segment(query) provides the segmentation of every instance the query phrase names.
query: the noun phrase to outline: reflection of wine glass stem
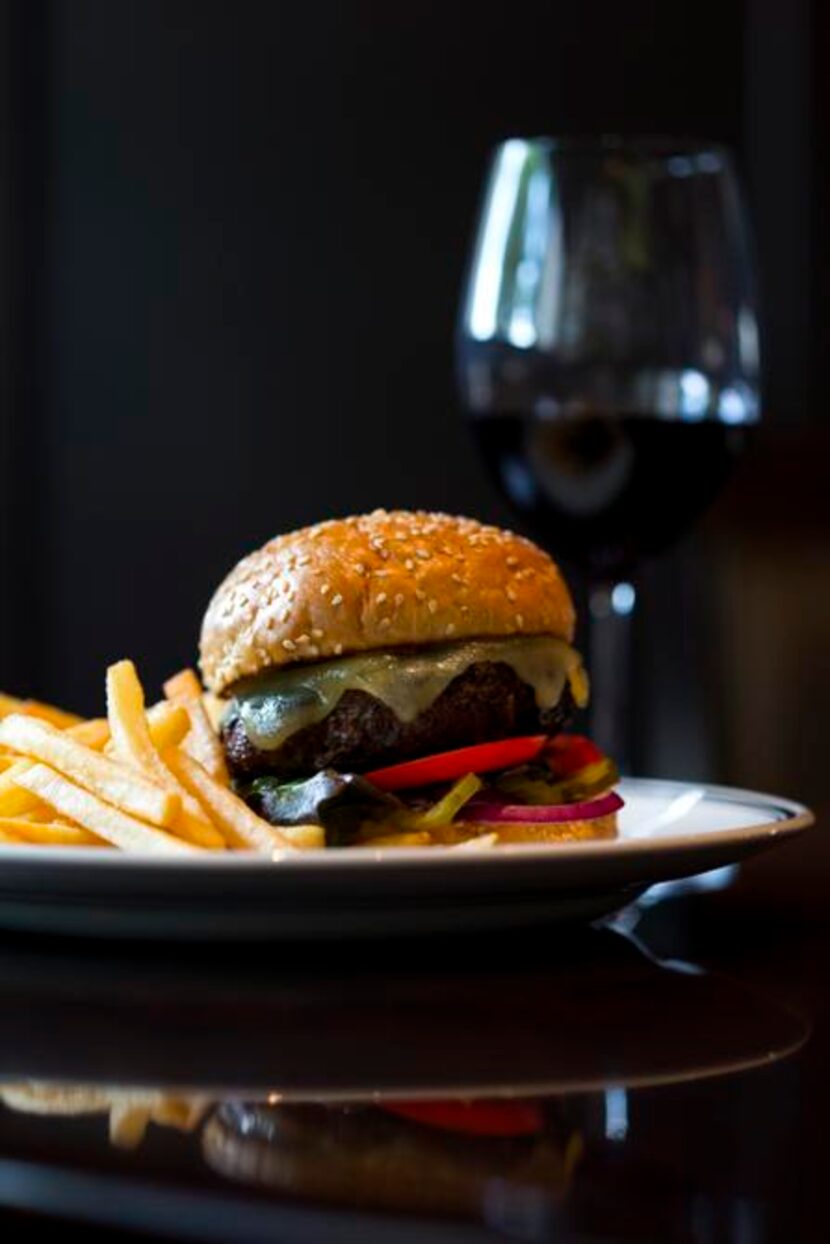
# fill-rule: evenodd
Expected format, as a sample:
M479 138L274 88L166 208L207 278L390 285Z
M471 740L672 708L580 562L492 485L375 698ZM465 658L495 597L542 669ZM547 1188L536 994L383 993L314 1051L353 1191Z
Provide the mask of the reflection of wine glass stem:
M594 583L589 592L589 666L592 686L591 699L591 732L595 742L614 759L623 773L629 772L632 758L630 752L632 732L630 723L633 627L636 592L634 586L626 581Z

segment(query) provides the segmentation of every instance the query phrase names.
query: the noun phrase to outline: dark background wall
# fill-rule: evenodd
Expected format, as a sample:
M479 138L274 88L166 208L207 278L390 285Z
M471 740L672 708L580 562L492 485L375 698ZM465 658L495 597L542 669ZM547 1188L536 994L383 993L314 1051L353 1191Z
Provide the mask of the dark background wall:
M180 0L24 0L2 6L2 358L0 684L92 711L99 705L103 665L123 653L135 656L151 684L193 656L201 613L213 586L243 551L284 527L377 504L435 506L506 519L464 435L452 383L452 325L484 162L491 144L511 133L606 131L682 132L727 142L739 152L756 221L767 312L768 426L756 457L700 533L644 576L641 764L654 770L756 776L738 755L724 703L742 695L729 654L737 592L724 566L772 503L785 526L802 501L778 504L782 436L802 482L822 426L821 320L825 289L815 272L822 241L818 182L824 113L817 87L823 18L805 0L661 4L642 1L481 5L430 2L197 3ZM826 533L818 478L807 527L820 544Z

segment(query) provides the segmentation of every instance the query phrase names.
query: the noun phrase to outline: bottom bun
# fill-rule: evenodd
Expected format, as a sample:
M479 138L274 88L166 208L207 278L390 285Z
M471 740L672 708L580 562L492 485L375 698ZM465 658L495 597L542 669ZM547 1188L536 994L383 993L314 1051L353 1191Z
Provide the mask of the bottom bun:
M559 843L614 838L617 834L617 816L615 812L595 819L551 822L520 822L490 823L456 822L430 832L435 841L442 845L454 845L494 834L500 843Z

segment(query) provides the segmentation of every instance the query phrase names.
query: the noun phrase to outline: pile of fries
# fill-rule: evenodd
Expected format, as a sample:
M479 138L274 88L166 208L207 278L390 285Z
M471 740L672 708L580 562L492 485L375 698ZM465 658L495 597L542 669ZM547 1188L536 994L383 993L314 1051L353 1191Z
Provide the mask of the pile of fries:
M206 850L245 849L267 854L324 847L322 827L309 824L278 829L255 814L232 790L221 747L199 680L193 670L184 670L165 683L165 699L146 710L144 691L132 661L122 660L107 669L107 718L84 720L49 705L0 696L0 843L64 846L114 846L128 853L178 855Z
M0 1085L0 1102L9 1109L30 1114L68 1116L108 1114L110 1143L119 1148L134 1149L140 1144L150 1123L190 1133L197 1127L214 1103L208 1096L187 1092L166 1092L160 1089L124 1088L77 1085L63 1085L29 1081Z

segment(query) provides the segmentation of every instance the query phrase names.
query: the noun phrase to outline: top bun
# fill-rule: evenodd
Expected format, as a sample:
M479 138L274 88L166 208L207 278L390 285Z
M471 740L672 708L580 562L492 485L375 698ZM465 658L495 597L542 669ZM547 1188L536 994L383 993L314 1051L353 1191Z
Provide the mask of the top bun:
M325 522L277 537L241 561L220 585L208 607L201 633L201 667L208 688L221 695L237 681L268 669L369 650L476 638L548 634L571 642L576 617L568 588L553 560L528 539L470 519L436 513L377 510L371 514Z

